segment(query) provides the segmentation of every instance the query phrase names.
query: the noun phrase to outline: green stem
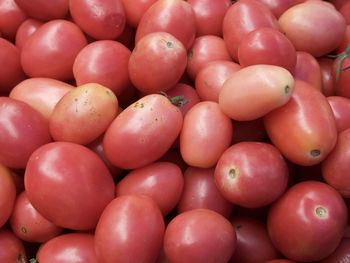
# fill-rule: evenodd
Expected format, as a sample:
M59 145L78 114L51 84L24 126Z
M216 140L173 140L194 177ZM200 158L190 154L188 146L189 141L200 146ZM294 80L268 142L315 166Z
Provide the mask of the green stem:
M181 108L186 104L188 103L188 100L183 96L182 95L178 96L171 97L169 96L164 92L160 92L160 94L168 98L171 103L176 106L180 108Z

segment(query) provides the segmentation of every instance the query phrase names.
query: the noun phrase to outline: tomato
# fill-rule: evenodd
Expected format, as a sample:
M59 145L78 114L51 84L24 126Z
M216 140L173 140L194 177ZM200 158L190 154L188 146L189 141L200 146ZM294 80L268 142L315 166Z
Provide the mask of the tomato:
M348 212L344 201L338 192L330 186L324 183L313 181L306 181L294 185L272 206L268 214L267 223L268 231L271 239L276 248L289 259L300 262L318 261L330 255L336 248L340 242L348 220Z
M28 199L26 192L21 192L17 197L13 212L10 219L10 223L12 231L22 240L30 242L45 242L58 235L62 232L63 228L57 226L42 216L32 205Z
M292 96L288 103L264 116L264 122L267 133L272 142L282 153L287 159L297 164L306 166L310 165L314 165L321 162L329 153L335 145L337 138L337 131L334 116L331 108L325 96L319 91L309 84L303 81L296 80Z
M350 258L350 239L348 238L343 238L339 245L333 253L327 257L320 261L320 263L330 263L339 262L339 263L343 262L347 262Z
M11 89L25 78L25 75L22 69L20 59L20 53L17 47L7 40L0 37L0 61L7 67L2 67L2 70L0 72L0 93L5 92L7 93L11 91Z
M110 40L99 40L101 41L96 41L90 44L81 50L74 61L73 68L74 77L78 86L79 85L94 82L100 84L112 90L117 95L119 95L131 85L129 78L128 68L128 64L131 53L129 49L119 42Z
M171 263L209 263L228 262L231 257L236 246L236 233L230 221L218 213L208 209L194 209L177 215L170 221L166 229L164 239L164 253Z
M24 178L26 192L29 200L37 211L43 216L55 224L62 227L77 230L88 230L94 228L103 210L106 206L114 197L115 188L113 179L103 161L93 152L87 148L77 144L66 142L54 142L45 145L36 150L31 156L26 167Z
M3 262L8 262L25 263L27 262L27 258L23 242L17 237L16 237L14 233L10 231L5 228L0 228L0 261Z
M223 37L226 43L228 49L234 61L238 61L238 48L244 36L250 32L256 29L264 27L268 27L278 29L278 22L276 18L270 10L263 4L256 0L244 0L235 2L227 11L224 17L223 24Z
M276 65L284 68L288 70L293 73L296 63L297 59L296 52L295 48L289 39L278 30L274 28L264 27L263 28L259 28L249 33L242 38L241 42L238 47L238 58L239 64L243 67L251 65L260 64L265 64Z
M122 0L124 8L127 23L134 28L138 28L137 27L142 17L147 10L151 7L153 3L157 2L157 0Z
M226 80L221 89L219 95L219 106L226 115L235 120L242 121L247 121L257 119L264 116L264 115L273 110L280 107L288 102L293 92L294 83L294 79L291 73L284 68L272 65L258 64L243 68L233 74Z
M92 234L78 233L69 233L67 234L63 234L51 239L47 242L42 244L39 249L37 254L37 258L38 262L43 263L64 263L79 262L92 263L97 262L96 254L94 248L94 237Z
M322 85L322 93L326 96L334 96L335 94L335 86L333 74L333 59L323 57L317 59L321 71Z
M106 131L104 136L103 143L104 148L107 159L115 166L126 169L134 169L151 163L155 161L168 151L178 136L182 127L183 119L181 111L165 96L158 94L152 94L143 97L134 103L130 105L116 117Z
M350 56L349 51L348 51L344 53L344 56L340 56L334 60L333 67L333 75L335 79L335 95L341 96L343 97L350 98L350 91L348 83L349 83L350 79L350 71L348 70L343 70L350 66Z
M73 73L72 68L75 58L81 49L87 45L87 41L83 33L78 26L71 22L64 20L52 20L39 27L33 35L27 40L22 48L21 55L21 62L24 72L31 77L46 77L64 81L71 80L73 77Z
M69 7L70 13L73 19L78 26L87 34L93 38L98 40L109 39L114 39L121 35L125 26L126 19L125 18L125 13L122 1L120 0L76 0L72 1L69 1Z
M283 1L275 0L258 0L267 6L278 19L286 10L295 5L299 3L305 1L303 0L287 0Z
M261 207L270 204L279 198L286 191L288 180L288 166L278 150L272 144L257 142L240 142L231 146L222 154L215 167L215 182L219 190L223 195L227 199L233 203L244 207L253 208Z
M328 96L327 99L332 109L335 119L337 130L339 132L343 131L349 128L350 128L350 99L348 98L343 97L339 96Z
M86 144L90 143L102 135L107 128L117 115L118 107L118 102L117 98L111 90L99 84L93 83L89 83L80 86L67 92L56 105L50 117L49 122L50 133L55 141L64 141L73 142L79 144Z
M0 212L1 210L0 219L0 228L4 226L6 224L12 213L16 198L16 187L15 182L10 170L5 166L1 164L0 165Z
M0 163L12 168L25 168L27 162L31 154L39 147L51 141L48 127L48 123L40 113L25 103L17 100L6 97L0 97L0 135L1 133L0 142Z
M199 97L203 100L218 102L219 94L222 87L224 83L230 76L241 68L240 65L232 61L218 60L219 61L214 61L207 64L203 66L203 67L198 73L195 80L195 88L197 92Z
M42 21L34 19L28 18L30 19L27 19L22 23L21 24L16 32L15 41L17 48L21 50L27 40L43 23Z
M342 41L335 51L335 52L339 54L340 53L345 51L347 47L350 43L350 25L349 23L346 27L346 30ZM350 5L349 6L350 8Z
M146 35L150 33L157 32L165 32L169 33L179 40L187 50L191 47L196 35L196 30L195 17L194 13L190 4L185 1L179 0L158 0L152 4L144 14L141 19L137 27L135 39L136 43Z
M116 184L116 196L119 196L131 194L143 194L149 196L156 202L164 216L170 213L175 207L179 201L183 190L184 181L181 169L176 164L168 162L155 162L153 163L131 171L122 179ZM166 194L164 191L166 188Z
M338 47L342 40L345 33L346 25L345 19L343 17L332 5L324 4L323 1L305 1L305 2L291 7L280 16L278 21L280 26L280 30L289 38L297 50L307 52L316 57L319 57L328 54ZM322 30L317 30L318 28L322 28Z
M98 262L113 263L117 262L120 263L134 262L143 263L150 263L155 262L161 250L163 239L165 226L162 214L156 203L149 197L142 195L124 195L116 198L110 202L103 212L99 220L95 233L95 246Z
M231 220L236 232L237 240L236 248L230 262L250 263L263 262L271 259L278 258L280 254L273 245L268 234L266 225L256 219L253 219L249 217L239 216L233 216Z
M207 35L201 36L195 39L193 44L188 52L187 75L193 80L195 80L198 73L204 66L210 62L218 60L226 60L230 62L231 58L224 41L221 37L211 35Z
M350 6L349 2L346 0L331 0L330 2L334 5L337 10L343 15L345 20L348 25L350 24L350 15L349 17Z
M0 32L2 33L2 37L3 37L11 41L15 40L16 32L21 24L27 17L27 15L23 11L17 4L15 0L1 0L0 3Z
M231 120L221 110L218 103L210 101L203 101L194 105L187 113L184 118L183 125L180 135L180 150L183 160L189 165L202 168L209 168L214 166L223 152L228 148L232 140L233 128Z
M58 102L66 93L75 87L65 82L49 78L27 78L15 86L11 91L9 95L10 98L22 101L26 103L39 112L48 120L53 111L54 107Z
M177 212L180 213L191 210L200 208L209 209L214 211L222 215L227 218L230 217L233 210L233 204L226 199L220 192L216 186L214 180L214 168L207 168L207 169L192 167L188 167L184 173L184 186L182 194L177 206Z

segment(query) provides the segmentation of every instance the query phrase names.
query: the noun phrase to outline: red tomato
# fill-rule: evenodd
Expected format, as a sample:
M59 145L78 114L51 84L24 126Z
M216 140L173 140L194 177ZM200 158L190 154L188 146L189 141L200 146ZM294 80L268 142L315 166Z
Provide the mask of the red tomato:
M137 42L146 35L150 33L157 32L165 32L169 33L179 40L184 46L186 50L190 48L195 38L196 32L195 15L190 4L185 1L179 0L158 0L145 12L140 21L137 28L135 41Z
M65 142L53 142L45 145L36 150L31 156L28 162L25 172L25 188L29 200L37 211L50 221L59 226L76 230L88 230L94 228L103 210L106 206L114 197L115 186L111 175L102 160L94 153L86 147L76 144Z
M331 5L322 3L324 1L307 1L291 7L282 14L279 19L280 30L291 40L297 50L307 52L316 57L320 57L329 53L338 47L344 37L346 26L345 18ZM320 28L323 30L316 30Z
M105 133L103 143L107 159L115 166L126 169L134 169L151 163L158 159L168 151L178 136L182 127L183 119L181 111L165 96L158 94L154 94L143 97L129 106L115 118Z
M13 41L14 40L16 36L16 32L22 23L27 17L27 15L23 11L17 4L15 0L0 0L0 31L3 37L11 41Z
M22 49L21 56L21 62L24 72L31 77L47 77L65 81L73 79L73 71L72 69L75 58L82 48L87 45L87 41L83 33L78 26L71 22L64 20L53 20L44 24L27 40Z
M342 41L335 51L339 54L340 53L345 51L347 47L350 43L350 24L348 23L347 27L346 25L346 30ZM348 4L348 5L350 9L350 4Z
M335 79L335 95L342 96L348 98L350 98L350 91L349 87L350 79L350 70L344 70L349 67L350 67L350 50L344 53L336 59L334 60L333 67L333 75Z
M231 58L224 41L221 37L210 35L206 35L204 36L200 36L195 39L193 44L188 52L187 75L193 80L195 80L197 75L201 68L202 68L210 62L218 60L224 60L231 61Z
M337 130L339 132L343 131L349 128L350 128L350 99L348 98L343 97L339 96L328 96L327 99L332 109L335 119Z
M10 219L10 223L12 231L22 240L30 242L45 242L58 235L62 232L63 228L57 226L42 216L32 205L28 199L26 192L21 192L17 197L13 212Z
M17 237L16 237L14 233L10 231L5 228L1 228L0 231L0 261L5 263L6 262L27 263L27 258L24 245L22 241Z
M330 2L334 5L339 12L343 15L345 19L347 24L349 25L350 23L350 5L348 1L346 0L331 0Z
M303 262L318 261L330 255L340 243L343 233L347 224L348 214L346 206L344 201L338 192L330 186L324 183L313 181L306 181L294 185L272 206L269 212L267 220L268 231L272 241L276 248L289 259Z
M0 212L1 210L0 217L0 228L4 226L7 222L12 213L15 204L16 196L16 187L15 182L10 170L6 167L4 165L0 164Z
M51 141L51 138L49 132L47 120L37 111L25 103L17 100L6 97L0 97L0 163L12 168L25 168L25 167L30 156L37 148Z
M122 0L125 12L126 18L127 23L134 28L138 28L137 27L142 17L152 4L156 2L158 0Z
M30 19L27 19L22 23L21 24L16 32L15 43L17 47L17 48L21 50L27 40L43 23L42 21L34 19L28 18Z
M337 138L337 131L334 116L331 108L325 96L309 84L303 81L296 80L292 96L288 103L264 116L264 122L266 130L272 142L282 153L287 159L297 164L306 166L310 165L314 165L321 162L329 153L335 145Z
M215 182L219 190L223 195L227 199L233 203L244 207L253 208L261 207L270 204L279 198L286 191L288 180L288 166L278 150L272 145L266 143L254 142L241 142L233 145L222 154L215 167Z
M338 246L332 254L320 261L318 262L321 263L333 263L338 262L340 263L349 261L350 257L350 239L348 238L343 238L339 245Z
M202 168L209 168L214 166L223 152L228 148L232 140L233 128L231 119L222 112L218 103L210 101L203 101L194 105L187 113L184 118L183 125L180 135L180 150L183 160L189 165Z
M216 186L214 180L214 168L210 168L206 169L193 167L188 167L184 173L184 188L182 193L181 198L178 203L177 208L178 213L182 213L187 211L200 208L209 209L214 211L222 215L227 218L230 217L233 210L233 204L226 199L220 192Z
M242 263L251 263L264 262L267 260L278 258L280 254L273 245L268 234L266 225L258 220L247 217L237 216L233 216L231 220L236 232L237 240L236 248L230 262L235 263L237 262Z
M231 257L236 246L236 236L235 231L231 223L223 216L209 209L194 209L177 215L170 221L166 229L164 239L164 253L171 263L209 263L228 262Z
M156 202L164 216L170 213L175 207L179 201L183 190L184 181L181 169L176 164L168 162L156 162L133 170L117 183L116 188L116 196L132 194L143 194L149 196ZM163 192L165 188L167 192Z
M38 251L37 256L38 262L43 263L70 263L75 262L94 263L98 262L94 248L94 237L92 234L78 233L67 233L69 234L64 234L51 239L47 242L42 244Z
M286 10L295 5L299 3L305 1L303 0L286 0L282 1L278 0L258 0L267 6L273 13L276 17L277 18L279 18Z
M130 262L147 263L151 263L155 262L161 250L163 239L165 226L162 214L156 203L149 197L142 195L126 195L115 198L104 210L99 220L95 233L95 249L97 254L98 262L111 263L126 263Z
M317 59L318 63L320 67L322 80L322 93L326 96L334 96L335 94L335 86L333 74L333 59L322 57Z
M102 85L112 90L116 95L120 95L125 89L129 88L131 84L129 79L128 64L131 53L129 49L119 42L110 40L99 40L101 41L96 41L90 44L81 50L74 61L73 68L74 77L78 86L84 84L94 82Z
M279 66L284 68L288 70L293 73L296 63L297 59L296 52L295 48L288 38L277 29L273 28L263 27L264 28L259 28L251 32L242 38L241 42L238 47L238 58L239 64L243 67L251 65L260 64L267 64Z
M235 2L228 10L225 15L223 22L223 37L226 43L228 49L232 57L236 61L238 61L238 48L244 36L258 28L267 27L278 29L278 22L276 18L270 10L263 4L256 0L244 0Z

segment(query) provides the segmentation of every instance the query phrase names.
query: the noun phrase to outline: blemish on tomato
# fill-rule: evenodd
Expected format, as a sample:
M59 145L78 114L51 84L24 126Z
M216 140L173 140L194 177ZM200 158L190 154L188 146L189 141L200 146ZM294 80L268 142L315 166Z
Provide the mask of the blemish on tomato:
M288 94L290 91L290 86L288 85L287 84L284 88L285 93Z
M27 229L23 226L21 227L21 231L24 235L25 234L27 233Z
M231 168L229 171L229 177L233 179L235 179L237 176L237 172L235 168Z

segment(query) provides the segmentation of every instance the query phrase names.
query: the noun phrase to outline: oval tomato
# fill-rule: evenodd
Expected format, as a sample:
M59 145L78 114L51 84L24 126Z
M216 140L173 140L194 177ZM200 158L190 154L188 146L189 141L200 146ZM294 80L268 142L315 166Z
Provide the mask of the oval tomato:
M5 166L0 163L0 212L1 210L0 217L0 228L4 226L7 222L13 212L14 204L15 206L16 194L16 187L15 182L10 170Z

